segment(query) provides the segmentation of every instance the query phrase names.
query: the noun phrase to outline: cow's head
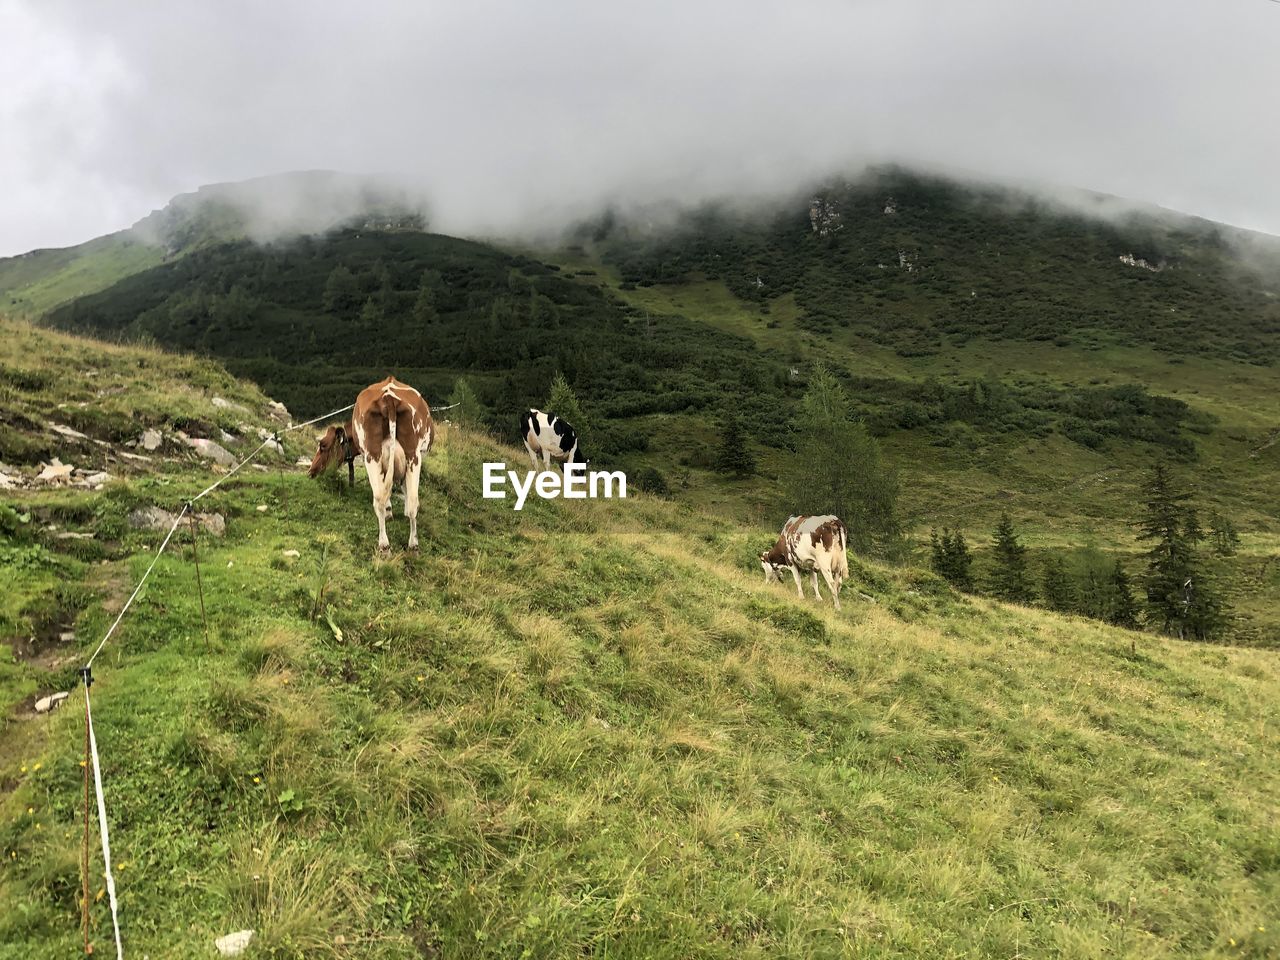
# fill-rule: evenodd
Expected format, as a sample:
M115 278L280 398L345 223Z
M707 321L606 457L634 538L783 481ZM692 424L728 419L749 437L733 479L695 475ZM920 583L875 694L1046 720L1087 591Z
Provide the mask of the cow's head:
M590 462L582 453L576 441L574 445L565 461L566 464L571 463L580 463L587 467L589 466Z
M770 550L759 554L759 560L763 569L766 583L776 580L781 581L781 571L787 566L784 564L775 563L772 558Z
M341 463L344 459L350 440L343 426L330 425L325 433L317 438L318 446L309 469L309 476L313 478Z

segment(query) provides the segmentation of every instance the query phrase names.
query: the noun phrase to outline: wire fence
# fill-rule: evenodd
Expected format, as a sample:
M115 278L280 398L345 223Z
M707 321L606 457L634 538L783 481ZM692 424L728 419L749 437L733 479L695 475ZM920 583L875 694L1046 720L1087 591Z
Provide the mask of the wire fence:
M120 932L118 899L111 860L108 822L98 746L92 718L90 688L93 682L92 668L95 661L122 622L165 552L184 518L195 519L194 504L209 495L237 473L268 446L274 444L282 456L285 450L280 435L293 432L352 410L355 404L351 404L297 424L292 423L275 432L213 483L185 502L157 549L155 555L118 614L80 671L85 697L86 748L85 766L92 774L107 893L112 921L117 960L123 960L123 946ZM85 886L82 921L85 933L85 953L93 952L89 938L88 859L88 785L86 781L84 858ZM433 413L451 409L461 405L455 404L431 408Z

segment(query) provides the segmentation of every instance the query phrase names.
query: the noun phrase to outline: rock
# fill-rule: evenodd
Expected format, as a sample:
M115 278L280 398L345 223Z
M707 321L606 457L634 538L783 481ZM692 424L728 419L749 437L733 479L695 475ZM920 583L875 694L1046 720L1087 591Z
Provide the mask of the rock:
M270 401L267 406L269 416L286 423L291 422L291 415L287 409L283 404L276 401Z
M60 642L72 642L76 640L76 635L74 631L63 631L59 633L58 638Z
M251 928L229 934L215 940L215 947L222 956L227 957L238 956L246 950L255 934Z
M35 479L40 482L55 483L69 478L75 469L73 465L61 463L59 459L55 457L50 464L46 464L41 472Z
M269 508L267 504L258 504L255 509L259 512L266 512Z
M94 489L100 489L105 483L109 482L111 478L109 474L105 472L97 472L84 477L77 482Z
M8 490L17 488L20 484L19 479L2 472L0 472L0 489Z
M283 551L283 556L290 558L296 558L300 557L300 552L295 549L287 549Z
M221 432L221 439L224 444L233 444L237 442L239 438L223 429Z
M163 441L163 437L159 431L154 429L144 430L138 442L146 451L153 452L159 449Z
M237 461L234 455L216 442L208 439L198 438L190 438L185 442L201 456L228 467L236 466Z
M60 540L90 540L94 539L94 534L89 532L63 531L55 534L55 539Z
M69 697L69 692L58 692L42 698L36 701L34 708L36 713L48 713L54 709Z
M230 409L247 412L247 408L240 404L223 398L218 396L213 396L211 402L214 406L220 409Z
M50 430L66 438L78 440L88 440L89 438L84 434L66 425L49 422L47 426Z
M128 517L128 523L135 529L150 530L166 533L173 527L178 515L153 505L133 510ZM220 537L225 534L225 518L219 513L196 514L197 524L204 530L212 535Z
M295 462L295 466L302 466L309 467L311 463L311 459L307 457L299 457Z

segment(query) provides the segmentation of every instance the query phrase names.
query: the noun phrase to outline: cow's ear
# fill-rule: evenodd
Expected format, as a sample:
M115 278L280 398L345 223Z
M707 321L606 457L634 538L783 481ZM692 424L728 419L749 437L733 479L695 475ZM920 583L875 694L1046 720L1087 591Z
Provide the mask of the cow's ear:
M345 429L341 426L336 426L335 429L335 437L338 442L343 442L345 438Z

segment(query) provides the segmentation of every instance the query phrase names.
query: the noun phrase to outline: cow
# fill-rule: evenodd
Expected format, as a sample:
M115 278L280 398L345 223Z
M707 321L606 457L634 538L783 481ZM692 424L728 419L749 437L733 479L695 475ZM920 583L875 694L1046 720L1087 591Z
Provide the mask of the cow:
M788 569L792 572L800 599L805 598L801 583L801 571L811 573L814 593L818 600L822 599L818 586L818 573L822 574L828 585L836 610L841 609L839 594L843 580L848 577L847 546L847 532L843 523L833 515L817 516L792 516L786 523L773 547L759 555L766 583L782 579L781 570Z
M562 461L566 466L571 463L587 463L580 450L578 437L572 426L560 417L531 408L521 415L521 434L534 471L538 469L537 453L541 453L543 460L543 469L549 470L551 459Z
M350 420L341 425L331 425L318 439L318 446L309 471L312 478L345 458L349 464L355 455L362 454L373 497L373 508L379 524L378 550L385 553L390 549L386 528L393 482L403 481L405 496L404 515L410 520L409 549L418 549L417 522L420 477L423 458L429 451L434 439L434 425L428 404L417 390L391 376L364 389L357 397Z

